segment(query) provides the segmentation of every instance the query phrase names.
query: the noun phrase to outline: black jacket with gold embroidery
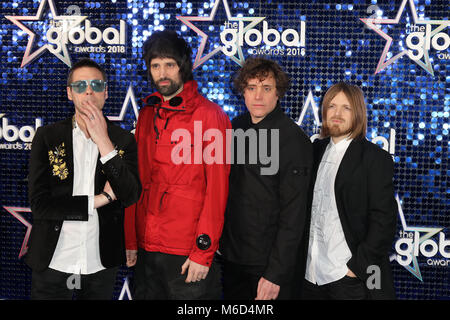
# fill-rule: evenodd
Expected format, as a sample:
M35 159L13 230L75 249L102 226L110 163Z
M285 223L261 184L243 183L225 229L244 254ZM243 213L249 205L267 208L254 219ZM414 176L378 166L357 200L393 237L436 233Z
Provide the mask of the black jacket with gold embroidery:
M63 221L88 221L88 196L73 196L73 176L74 172L72 130L72 117L59 122L39 128L33 139L29 168L29 198L32 212L33 224L29 246L25 261L34 270L41 271L47 268L50 263L59 238ZM137 148L135 140L132 134L119 127L112 124L107 119L108 129L108 135L118 151L117 155L103 165L98 157L95 175L95 194L99 194L104 188L106 181L109 181L117 200L97 209L99 220L100 235L99 239L101 262L105 268L117 266L125 262L124 229L123 225L124 215L124 208L136 202L139 198L141 191L141 185L139 179L137 161Z

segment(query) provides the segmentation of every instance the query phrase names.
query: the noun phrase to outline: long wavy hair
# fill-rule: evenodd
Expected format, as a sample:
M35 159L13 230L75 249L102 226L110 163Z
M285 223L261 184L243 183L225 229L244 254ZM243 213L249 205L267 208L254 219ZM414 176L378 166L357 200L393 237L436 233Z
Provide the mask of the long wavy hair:
M332 100L338 93L343 92L347 98L353 111L352 114L352 119L351 138L364 138L366 134L367 126L366 105L364 99L364 95L361 89L357 86L343 82L339 82L328 89L323 98L322 103L322 125L320 137L325 138L330 136L330 131L327 125L327 110Z

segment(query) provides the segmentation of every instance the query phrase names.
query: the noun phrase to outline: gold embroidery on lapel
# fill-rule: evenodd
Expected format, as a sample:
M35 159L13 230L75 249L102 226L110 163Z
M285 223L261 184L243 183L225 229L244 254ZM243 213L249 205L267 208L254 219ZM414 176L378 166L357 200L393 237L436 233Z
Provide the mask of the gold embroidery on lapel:
M64 148L65 147L64 142L62 144L57 147L53 150L48 151L50 165L51 165L53 173L53 176L57 176L58 177L62 180L66 179L69 173L68 170L66 163L63 158L66 156L66 152Z

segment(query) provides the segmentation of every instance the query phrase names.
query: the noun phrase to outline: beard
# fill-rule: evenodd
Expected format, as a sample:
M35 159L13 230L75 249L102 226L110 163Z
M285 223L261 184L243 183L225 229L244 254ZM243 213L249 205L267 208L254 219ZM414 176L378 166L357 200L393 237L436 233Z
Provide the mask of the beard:
M328 126L329 135L332 137L339 137L349 135L352 131L352 130L351 126L347 127L342 127L341 125L337 124L330 124L332 125Z
M155 84L155 86L158 92L162 94L160 95L166 96L170 96L177 92L181 87L182 85L182 83L178 83L171 79L167 78L165 78L158 80ZM168 85L164 86L160 86L159 83L163 81L168 81L171 83Z

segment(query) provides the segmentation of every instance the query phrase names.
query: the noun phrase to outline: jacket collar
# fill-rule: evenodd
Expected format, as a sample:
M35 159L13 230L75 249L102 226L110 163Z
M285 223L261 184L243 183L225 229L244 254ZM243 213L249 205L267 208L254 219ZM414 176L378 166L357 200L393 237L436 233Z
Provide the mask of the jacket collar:
M361 164L362 151L365 138L354 138L350 143L343 157L338 170L336 177L335 183L335 187L337 188L341 187L344 182L351 176L357 166ZM331 138L328 137L323 139L317 140L314 143L315 146L314 151L314 171L317 173L318 168L326 149L330 142Z
M347 149L341 162L340 166L336 175L335 186L337 188L341 188L345 181L349 179L356 170L357 167L361 165L361 162L363 150L363 145L366 138L354 138Z
M284 113L280 106L278 102L274 109L268 114L259 122L255 124L252 123L250 114L248 111L246 115L248 123L250 127L259 128L266 128L268 129L276 127L276 123Z

